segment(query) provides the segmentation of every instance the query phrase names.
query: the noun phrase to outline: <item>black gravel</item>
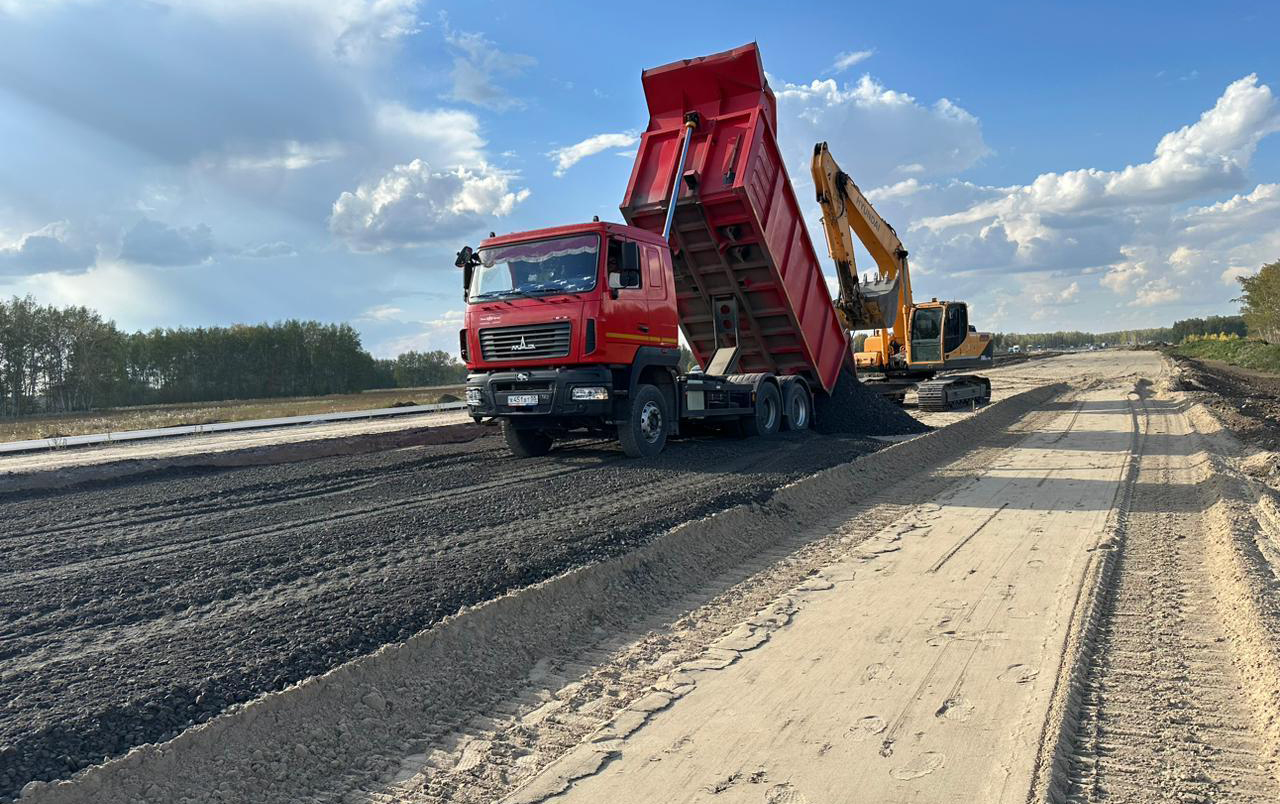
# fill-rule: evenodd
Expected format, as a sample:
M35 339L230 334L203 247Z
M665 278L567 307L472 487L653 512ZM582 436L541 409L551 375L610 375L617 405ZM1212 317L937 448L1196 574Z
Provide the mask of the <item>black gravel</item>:
M930 429L909 414L901 407L887 400L879 393L862 384L849 369L841 370L835 389L829 396L820 394L815 401L815 429L825 434L878 435L901 435L921 433Z
M875 449L865 438L794 433L764 439L677 440L658 458L631 462L612 444L582 441L537 460L510 460L498 438L239 469L190 469L63 490L0 495L0 798L13 797L28 781L58 779L143 743L164 740L236 703L273 691L412 634L465 606L629 549L678 523L738 504L765 500L781 485Z

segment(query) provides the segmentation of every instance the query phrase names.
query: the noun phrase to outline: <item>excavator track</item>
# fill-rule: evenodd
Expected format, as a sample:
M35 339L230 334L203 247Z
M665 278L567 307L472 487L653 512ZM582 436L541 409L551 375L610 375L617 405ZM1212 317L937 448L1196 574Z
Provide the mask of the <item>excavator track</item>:
M918 409L924 411L944 411L963 406L985 404L990 401L990 383L988 379L974 375L960 375L931 380L919 383L917 387L917 399Z

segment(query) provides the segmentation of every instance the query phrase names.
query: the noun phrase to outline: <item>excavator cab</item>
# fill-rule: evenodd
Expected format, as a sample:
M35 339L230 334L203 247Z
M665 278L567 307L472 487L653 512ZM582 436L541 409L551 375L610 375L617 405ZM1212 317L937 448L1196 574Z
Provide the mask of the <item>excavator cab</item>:
M944 353L943 336L947 321L946 304L929 304L912 308L910 314L908 345L908 363L912 365L924 363L941 363Z

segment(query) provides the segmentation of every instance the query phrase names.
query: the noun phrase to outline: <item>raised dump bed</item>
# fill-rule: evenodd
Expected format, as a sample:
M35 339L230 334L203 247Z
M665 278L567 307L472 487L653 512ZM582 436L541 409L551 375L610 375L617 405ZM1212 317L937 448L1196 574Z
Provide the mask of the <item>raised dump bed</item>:
M651 116L643 135L621 210L628 224L658 233L664 230L668 195L678 167L687 114L698 115L686 162L671 238L679 323L699 365L706 367L717 347L717 315L737 312L739 372L770 372L780 375L803 375L822 390L831 391L850 354L848 336L841 326L777 144L776 100L766 81L757 46L752 44L719 54L682 61L645 71L641 76Z

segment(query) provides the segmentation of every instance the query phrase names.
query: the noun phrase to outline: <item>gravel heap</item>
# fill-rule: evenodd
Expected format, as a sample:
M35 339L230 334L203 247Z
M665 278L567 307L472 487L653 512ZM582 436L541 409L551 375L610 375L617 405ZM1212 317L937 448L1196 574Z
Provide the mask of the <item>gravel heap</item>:
M833 393L829 395L820 394L816 397L814 430L826 434L846 434L870 436L917 434L931 429L914 418L899 406L886 400L882 395L862 384L849 369L845 368L841 372Z

